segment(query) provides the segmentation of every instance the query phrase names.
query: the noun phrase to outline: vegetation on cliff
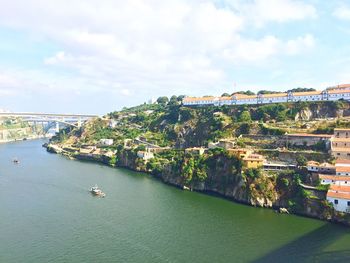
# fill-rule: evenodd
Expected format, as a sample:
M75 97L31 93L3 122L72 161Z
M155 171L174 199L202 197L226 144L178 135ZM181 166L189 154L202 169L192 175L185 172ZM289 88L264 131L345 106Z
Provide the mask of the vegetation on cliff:
M294 213L308 214L325 219L331 218L333 210L324 199L327 189L321 189L319 183L310 181L303 169L280 172L268 172L261 169L251 169L243 168L242 160L222 148L210 149L203 153L199 153L194 150L184 150L190 147L200 147L223 138L235 138L238 147L253 147L257 150L266 151L267 156L273 159L278 152L276 143L258 141L240 136L243 134L265 136L276 136L296 132L318 133L323 132L330 133L334 127L350 127L350 122L346 119L335 119L335 117L350 115L349 103L344 101L330 102L311 102L242 106L204 107L193 108L181 106L181 97L172 96L171 99L160 97L157 104L146 104L110 113L103 117L92 120L80 128L62 130L52 141L60 145L71 145L75 147L83 147L87 145L99 145L100 139L113 139L113 145L100 146L114 152L107 162L113 166L121 166L153 174L168 183L182 187L201 191L214 192L241 202L259 206L275 207L286 207ZM324 152L325 146L320 144L310 147L287 145L291 150L309 150L307 154L318 160L324 160L330 157ZM151 158L140 158L137 153L147 151L147 147L163 147L162 151L155 151ZM295 154L295 163L302 168L307 160L305 153ZM302 184L311 182L318 188L313 192L303 188Z

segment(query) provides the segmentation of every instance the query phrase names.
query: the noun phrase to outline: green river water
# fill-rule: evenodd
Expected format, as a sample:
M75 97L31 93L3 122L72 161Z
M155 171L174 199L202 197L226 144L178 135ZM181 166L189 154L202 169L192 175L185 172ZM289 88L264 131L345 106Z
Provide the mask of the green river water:
M41 146L42 140L0 144L0 262L350 262L350 229L320 221L291 215L281 215L267 209L255 208L238 204L219 198L193 192L185 191L166 185L147 175L90 163L69 160L61 156L47 153ZM107 195L105 199L93 197L88 191L96 182ZM20 164L15 164L11 161L14 157L18 157Z

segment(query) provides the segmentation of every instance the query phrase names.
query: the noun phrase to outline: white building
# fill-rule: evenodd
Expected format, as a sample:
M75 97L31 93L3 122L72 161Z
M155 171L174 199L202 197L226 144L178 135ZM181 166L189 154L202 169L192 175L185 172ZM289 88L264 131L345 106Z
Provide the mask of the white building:
M241 94L236 93L230 97L215 97L211 96L195 98L196 97L185 97L183 100L183 105L188 106L200 106L213 105L217 106L228 105L258 104L279 103L287 102L308 101L320 101L337 100L341 99L350 100L350 84L343 84L320 91L294 92L283 93L269 94L249 95Z
M336 175L339 176L350 176L350 167L348 166L342 167L344 166L337 166L336 169Z
M138 151L137 153L137 157L142 159L144 160L148 160L152 158L154 158L154 156L153 152L145 151Z
M105 146L109 146L113 145L114 141L113 139L101 139L99 142L100 145Z
M330 174L335 174L336 172L336 167L333 165L325 162L320 164L319 162L314 161L311 161L307 162L307 170L310 172L316 172Z
M328 202L332 203L333 206L336 211L344 212L346 213L350 213L350 186L342 186L332 185L328 191L327 194L327 198Z
M112 119L110 120L109 121L109 127L111 128L115 128L117 126L118 122L117 120Z
M326 185L328 184L333 185L350 186L350 176L340 176L323 174L319 174L319 177L321 184Z

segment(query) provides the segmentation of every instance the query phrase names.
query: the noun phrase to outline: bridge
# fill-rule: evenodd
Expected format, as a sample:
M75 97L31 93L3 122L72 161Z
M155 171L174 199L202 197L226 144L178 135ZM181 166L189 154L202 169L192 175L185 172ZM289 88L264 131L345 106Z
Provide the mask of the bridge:
M51 128L54 123L56 126L56 132L59 132L60 124L67 125L80 128L82 124L90 119L98 117L98 115L86 114L66 114L48 113L44 113L22 112L0 112L0 118L20 118L24 121L36 124L37 123L47 123L47 127Z

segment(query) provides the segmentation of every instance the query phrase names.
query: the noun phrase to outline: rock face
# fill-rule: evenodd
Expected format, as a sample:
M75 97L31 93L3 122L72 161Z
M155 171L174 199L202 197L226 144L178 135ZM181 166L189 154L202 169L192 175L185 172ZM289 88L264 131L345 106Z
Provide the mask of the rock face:
M307 121L311 120L313 116L313 112L308 108L306 109L304 109L297 113L295 117L295 121L297 121L302 120Z
M337 106L336 106L338 102L334 102L330 101L329 102L325 102L316 104L311 104L310 106L300 110L296 115L295 118L296 121L303 120L305 121L310 120L317 118L330 118L341 117L350 116L350 110L347 103L342 106L346 108L337 108Z
M278 195L275 191L273 182L268 178L259 178L258 181L254 181L244 178L239 171L233 171L233 165L231 160L218 158L216 164L213 168L209 170L207 180L192 182L190 185L186 184L185 180L178 171L174 171L170 165L165 165L163 168L161 173L154 175L164 182L178 187L183 189L184 186L196 191L206 192L210 192L221 195L239 202L255 206L264 207L271 207L278 204ZM124 167L137 171L145 172L149 172L144 165L137 165L137 156L131 151L124 151L121 155L119 159L118 165ZM264 192L255 189L254 182L257 184L263 184L265 188Z

